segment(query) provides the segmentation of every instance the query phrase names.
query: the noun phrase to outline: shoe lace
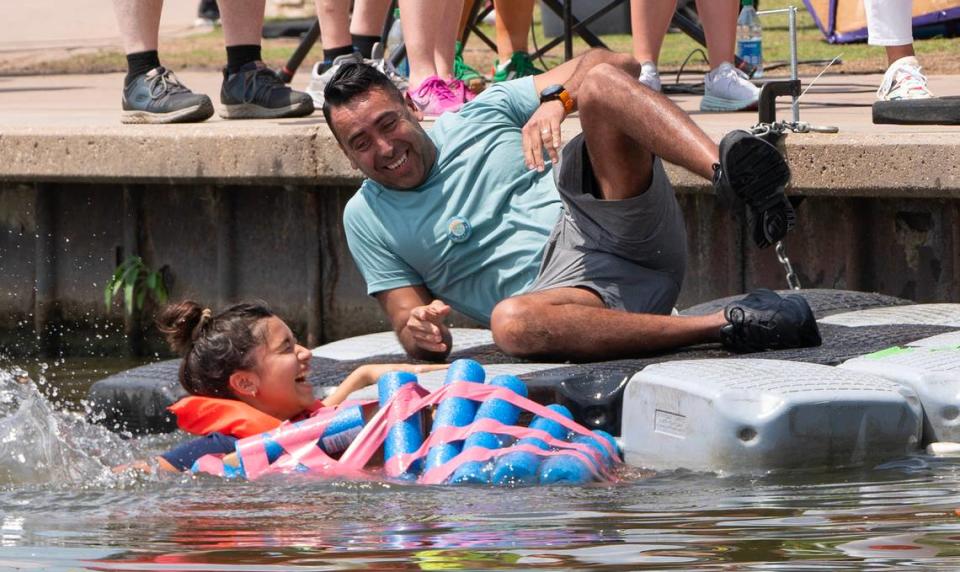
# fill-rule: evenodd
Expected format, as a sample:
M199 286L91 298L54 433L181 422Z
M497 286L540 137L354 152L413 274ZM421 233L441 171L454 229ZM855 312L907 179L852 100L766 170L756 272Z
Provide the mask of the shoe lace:
M899 67L891 77L885 79L883 84L878 91L878 95L891 91L894 85L900 85L905 92L913 90L920 90L924 92L929 93L927 86L927 78L921 71L921 67L908 64L904 64Z
M166 95L191 91L182 84L173 72L164 68L162 72L152 77L147 77L147 83L150 94L152 98L156 99Z
M522 77L539 74L541 71L533 65L533 63L528 54L524 52L517 52L510 58L517 77Z
M282 89L286 87L273 71L264 66L258 66L254 73L250 73L244 74L243 81L243 103L251 103L263 98L268 99L271 92L277 89Z
M450 89L444 81L439 78L435 77L423 82L416 92L419 97L424 97L431 93L439 100L448 101L454 101L457 99L455 94Z
M738 84L742 81L749 81L749 78L747 74L741 70L731 65L721 65L714 73L713 78L713 82L720 84L724 84L724 87L728 87L732 85Z

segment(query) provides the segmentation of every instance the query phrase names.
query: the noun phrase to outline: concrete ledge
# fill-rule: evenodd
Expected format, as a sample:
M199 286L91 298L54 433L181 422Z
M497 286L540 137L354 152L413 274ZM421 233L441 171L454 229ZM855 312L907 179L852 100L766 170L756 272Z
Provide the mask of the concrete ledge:
M339 186L360 184L361 176L343 156L326 125L311 118L300 125L278 124L267 125L218 123L156 127L121 126L109 128L50 128L6 129L0 136L3 159L0 163L0 180L193 184L246 184ZM956 159L960 144L935 133L902 134L886 137L841 133L837 134L792 134L787 136L787 152L793 171L792 190L795 195L960 198L960 164ZM674 184L682 190L706 190L706 182L681 168L669 165L667 169ZM577 122L572 120L564 132L568 139L580 130Z
M362 179L343 156L319 113L304 119L272 121L224 121L216 117L201 124L156 126L120 125L118 104L121 75L110 74L101 76L43 76L2 79L0 95L0 181L246 185L355 186ZM802 101L801 118L812 123L839 126L839 134L792 134L787 137L787 151L793 171L792 193L796 194L843 197L960 198L960 165L956 160L960 146L960 127L874 125L870 121L870 106L878 77L825 76ZM703 114L697 111L699 96L672 96L715 140L732 129L747 128L756 121L756 113ZM706 190L706 181L670 165L667 170L678 189L685 191ZM216 93L219 87L216 74L185 72L180 76L199 92ZM950 94L958 78L946 77L930 79L934 93ZM581 130L575 116L564 124L566 140ZM790 116L786 102L777 110L781 118Z

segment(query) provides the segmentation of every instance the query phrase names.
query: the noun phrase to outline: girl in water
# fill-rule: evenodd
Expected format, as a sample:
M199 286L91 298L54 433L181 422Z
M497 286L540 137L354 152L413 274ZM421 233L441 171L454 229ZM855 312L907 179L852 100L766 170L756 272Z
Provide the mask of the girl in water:
M156 458L161 469L178 472L189 469L197 459L206 454L228 454L234 452L237 439L270 430L284 421L304 419L320 408L339 405L354 391L375 383L383 373L400 370L418 373L442 369L448 365L371 364L358 367L326 399L316 400L307 376L312 352L299 344L288 326L261 303L239 303L215 315L192 300L165 307L158 319L158 325L172 349L183 357L179 373L179 382L190 395L171 406L181 428L202 436L178 446Z

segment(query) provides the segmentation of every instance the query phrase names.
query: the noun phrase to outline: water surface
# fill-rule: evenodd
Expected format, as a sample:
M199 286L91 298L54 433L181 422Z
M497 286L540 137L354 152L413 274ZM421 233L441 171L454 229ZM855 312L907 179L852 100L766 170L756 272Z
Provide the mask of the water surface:
M475 487L422 487L380 483L336 483L304 478L277 478L249 483L183 476L161 478L133 473L114 475L110 466L155 454L184 437L180 434L127 440L85 420L80 403L55 397L42 372L30 373L10 365L0 366L0 569L174 570L519 569L665 570L720 569L900 570L906 567L952 569L960 568L960 462L919 456L865 469L745 477L677 472L652 475L626 468L621 483L591 486L502 489Z

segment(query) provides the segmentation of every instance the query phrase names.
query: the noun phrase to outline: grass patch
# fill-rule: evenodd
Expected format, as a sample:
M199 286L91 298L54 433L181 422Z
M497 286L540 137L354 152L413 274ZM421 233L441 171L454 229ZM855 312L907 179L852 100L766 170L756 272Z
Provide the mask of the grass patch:
M815 25L812 17L801 5L798 14L798 48L800 61L829 60L841 54L843 65L835 65L831 71L851 73L877 73L886 69L884 49L863 44L832 45L827 43ZM126 71L125 57L119 49L61 51L15 59L0 60L0 74L106 73ZM218 30L163 41L160 47L161 58L165 65L175 70L192 69L219 70L225 63L222 31ZM936 38L917 42L915 46L927 74L960 74L960 42L953 39ZM765 64L789 61L789 37L786 15L763 16ZM676 70L692 51L701 47L682 33L671 33L666 37L661 54L660 66L665 74ZM285 63L299 43L295 38L267 39L263 44L263 59L270 66L278 68ZM477 39L471 39L466 47L464 56L468 64L489 75L496 55ZM631 37L627 34L602 36L602 40L614 51L631 52ZM311 51L300 69L300 82L312 63L323 57L319 42ZM535 43L542 46L550 39L543 36L539 7L535 14ZM549 67L562 62L563 49L561 44L543 59ZM763 9L774 9L801 4L787 0L765 0ZM689 70L704 71L708 68L699 57L693 57L687 66ZM824 64L801 66L801 73L818 73ZM578 37L574 43L575 53L581 53L588 48ZM789 67L771 70L770 75L788 75ZM492 26L483 25L482 29L491 39L495 35Z

